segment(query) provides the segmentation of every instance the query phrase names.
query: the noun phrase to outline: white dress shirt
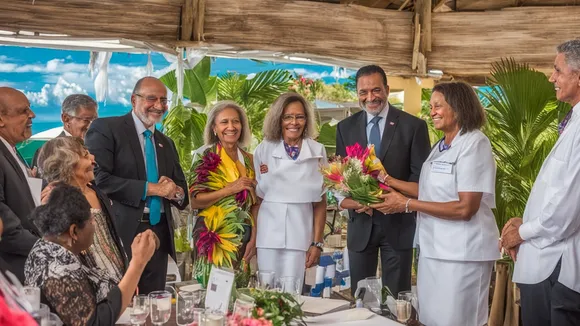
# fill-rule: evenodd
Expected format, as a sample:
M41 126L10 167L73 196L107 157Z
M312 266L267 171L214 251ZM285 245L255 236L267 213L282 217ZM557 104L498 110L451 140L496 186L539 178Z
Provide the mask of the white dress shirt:
M254 162L257 183L256 194L263 199L257 216L257 248L308 250L313 238L313 202L320 202L325 191L323 184L323 179L320 169L320 164L327 164L326 152L323 145L311 139L304 139L297 159L293 160L288 156L282 140L277 142L263 141L256 149L254 153ZM267 165L268 171L262 174L259 169L261 164Z
M489 139L479 130L459 134L453 140L449 149L439 152L439 146L435 145L422 167L419 183L419 200L423 201L440 203L458 201L460 192L477 192L483 194L478 210L468 221L460 220L449 220L438 218L422 212L418 212L417 223L416 239L420 247L421 255L428 258L459 261L493 261L500 258L500 253L497 247L497 240L499 234L492 208L495 208L495 186L496 168Z
M574 106L572 115L561 135L544 162L533 186L524 212L523 223L519 229L519 234L524 241L520 246L512 280L517 283L530 284L536 284L543 281L549 277L560 259L562 260L560 273L558 281L567 287L580 293L580 227L580 205L578 201L580 197L580 102Z

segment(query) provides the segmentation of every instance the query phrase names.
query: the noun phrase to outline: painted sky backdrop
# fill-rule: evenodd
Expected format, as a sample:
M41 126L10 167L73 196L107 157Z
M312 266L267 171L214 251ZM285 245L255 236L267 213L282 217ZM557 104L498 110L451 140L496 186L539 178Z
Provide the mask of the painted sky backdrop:
M90 75L88 66L90 55L89 51L73 51L7 46L0 46L0 86L9 86L23 91L27 96L36 115L32 126L33 134L61 125L60 116L60 105L66 96L76 93L83 93L95 97L94 82ZM122 115L130 110L130 95L136 81L140 78L146 76L147 55L124 53L113 53L108 69L109 91L106 101L99 103L99 113L100 117ZM215 58L212 63L212 75L219 75L229 72L235 72L248 75L269 69L282 69L314 79L323 79L326 83L343 82L356 72L350 70L338 69L338 67L266 62L262 63L244 59L235 59ZM175 68L160 53L152 53L153 76L158 77Z

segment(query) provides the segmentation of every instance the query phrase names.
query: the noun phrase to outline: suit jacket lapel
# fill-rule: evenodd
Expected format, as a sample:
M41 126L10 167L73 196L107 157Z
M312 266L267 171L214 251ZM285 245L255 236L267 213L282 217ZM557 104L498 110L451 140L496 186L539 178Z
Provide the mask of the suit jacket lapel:
M391 143L393 137L398 124L398 120L400 113L398 109L394 107L389 104L389 109L385 123L385 127L383 135L381 141L381 151L377 156L382 160L385 156Z
M137 165L137 169L139 176L140 180L147 180L144 158L143 152L140 144L136 129L131 112L124 116L125 122L128 126L125 130L125 132L129 141L132 151L135 157L135 161Z
M356 132L355 139L356 143L357 142L364 148L367 146L368 142L366 129L367 125L367 114L366 112L362 112L357 120L355 125L354 125L352 130Z
M158 176L168 176L169 174L167 170L166 161L165 163L166 152L169 148L169 144L166 143L162 133L157 130L155 130L154 136L157 160Z
M0 150L6 158L10 163L19 177L21 178L23 182L27 185L28 183L27 179L22 170L22 169L12 154L10 150L6 147L2 141L0 141Z

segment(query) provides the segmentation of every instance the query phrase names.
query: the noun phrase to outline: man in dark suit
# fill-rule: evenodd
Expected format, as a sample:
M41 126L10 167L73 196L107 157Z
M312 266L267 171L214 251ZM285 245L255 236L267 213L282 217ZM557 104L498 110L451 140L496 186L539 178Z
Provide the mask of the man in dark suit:
M4 225L4 233L0 242L0 258L8 265L10 270L22 281L24 280L24 264L33 245L38 239L39 231L27 217L36 206L27 179L32 176L30 170L15 148L16 144L28 139L31 135L32 120L35 116L30 108L30 104L26 97L23 93L12 88L0 87L0 217Z
M94 156L97 163L95 170L95 181L98 187L106 193L113 202L116 223L129 257L131 257L131 244L138 233L151 229L160 240L160 246L147 265L139 283L139 292L143 294L164 289L169 253L175 260L175 250L173 240L173 218L171 212L171 204L182 210L188 205L189 200L184 191L187 186L175 146L172 140L155 129L155 124L159 122L167 110L167 92L165 86L157 78L146 77L138 81L131 96L132 111L124 116L97 119L91 125L85 137L86 146Z
M83 94L71 94L65 98L61 106L61 119L63 123L63 131L56 137L61 137L70 136L77 137L84 139L90 125L98 116L98 105L90 96ZM32 167L38 167L37 163L40 150L40 147L34 154L32 162Z
M338 123L336 138L336 155L346 156L346 147L358 143L364 147L374 143L377 156L381 161L388 174L398 179L418 183L421 168L430 151L430 145L426 122L392 106L387 102L389 91L386 74L380 67L372 65L363 67L356 73L356 81L359 104L363 110ZM341 208L349 210L347 241L349 252L352 294L356 291L357 282L367 277L376 275L379 251L380 255L383 286L388 286L395 296L398 292L411 289L412 250L415 228L415 215L411 213L385 215L348 198L339 198Z

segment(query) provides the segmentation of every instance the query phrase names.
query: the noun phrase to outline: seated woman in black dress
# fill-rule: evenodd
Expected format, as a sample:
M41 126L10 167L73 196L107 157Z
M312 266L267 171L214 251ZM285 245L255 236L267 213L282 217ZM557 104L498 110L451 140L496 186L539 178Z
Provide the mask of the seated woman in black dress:
M131 247L133 255L126 272L118 284L113 281L105 270L83 264L79 256L92 245L95 231L95 219L91 212L90 204L78 188L62 183L57 183L51 191L46 204L36 208L30 218L44 236L36 242L25 263L25 285L40 287L43 297L49 305L52 311L55 311L66 325L113 325L125 309L129 305L145 266L155 251L156 243L154 234L149 230L137 235Z

